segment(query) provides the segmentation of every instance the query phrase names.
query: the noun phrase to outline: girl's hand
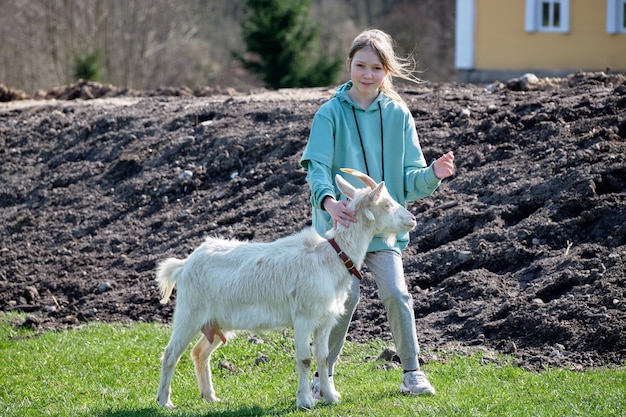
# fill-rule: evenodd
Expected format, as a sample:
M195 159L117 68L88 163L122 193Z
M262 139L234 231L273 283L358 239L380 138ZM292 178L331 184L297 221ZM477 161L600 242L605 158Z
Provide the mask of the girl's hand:
M338 223L348 228L350 223L355 223L357 220L355 216L355 212L347 207L350 201L344 200L338 201L333 198L329 196L324 199L323 203L323 207L330 215L333 220L333 228L336 230Z
M434 173L437 178L441 179L449 177L455 173L454 156L452 151L449 151L434 162L433 167Z

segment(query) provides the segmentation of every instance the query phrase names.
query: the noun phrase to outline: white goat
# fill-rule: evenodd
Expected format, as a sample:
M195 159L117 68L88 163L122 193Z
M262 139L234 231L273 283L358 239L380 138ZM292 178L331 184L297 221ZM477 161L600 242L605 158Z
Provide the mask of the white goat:
M356 189L340 176L336 176L337 187L350 199L358 221L349 227L339 226L327 234L328 240L322 237L310 226L298 233L269 243L247 242L209 238L185 260L169 258L158 266L157 279L163 304L167 303L175 284L178 283L176 307L173 319L173 333L162 357L162 370L157 399L162 406L173 408L170 395L173 372L180 357L194 336L200 331L204 333L191 352L201 396L207 401L218 401L211 381L210 354L238 330L259 330L290 326L294 329L296 366L299 373L299 379L296 398L298 407L311 408L316 404L309 387L309 376L311 364L310 337L320 377L320 390L325 403L337 403L339 394L330 387L327 365L329 332L343 311L352 276L348 269L350 259L359 270L362 266L369 243L375 234L387 234L392 238L399 232L411 230L416 224L414 216L390 197L384 183L377 184L370 177L357 171L343 170L361 179L369 188ZM332 239L346 253L340 255L329 243ZM344 264L346 254L349 258Z

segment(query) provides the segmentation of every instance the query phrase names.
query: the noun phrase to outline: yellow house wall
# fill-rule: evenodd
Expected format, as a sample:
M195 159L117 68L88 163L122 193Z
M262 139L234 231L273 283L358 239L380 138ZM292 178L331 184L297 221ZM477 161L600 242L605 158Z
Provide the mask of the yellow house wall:
M603 70L609 66L616 71L626 71L626 34L607 34L606 29L606 0L570 0L570 33L538 32L525 32L525 0L476 0L476 22L475 69L482 70L573 70Z

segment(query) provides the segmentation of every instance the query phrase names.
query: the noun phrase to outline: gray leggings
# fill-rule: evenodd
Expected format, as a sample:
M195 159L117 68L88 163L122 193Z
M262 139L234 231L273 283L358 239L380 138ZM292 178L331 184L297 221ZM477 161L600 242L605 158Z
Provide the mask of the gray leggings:
M418 356L420 351L416 333L412 296L408 291L404 274L401 254L390 250L381 251L368 253L365 259L366 264L377 285L381 301L386 308L388 319L398 355L404 370L413 370L419 368ZM345 304L346 309L344 315L340 317L338 322L331 332L329 340L329 374L333 375L335 364L341 352L352 317L360 298L360 281L354 278L349 296Z

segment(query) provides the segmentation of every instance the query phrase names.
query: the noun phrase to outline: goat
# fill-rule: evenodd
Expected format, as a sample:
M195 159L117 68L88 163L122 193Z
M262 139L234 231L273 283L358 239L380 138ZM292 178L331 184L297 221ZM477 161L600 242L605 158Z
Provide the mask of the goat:
M320 390L325 403L337 403L339 395L330 385L327 365L329 333L343 311L351 282L351 271L360 278L357 268L361 269L370 240L377 234L384 234L393 239L397 233L412 230L416 224L415 216L391 198L383 182L379 184L363 173L349 169L341 169L363 181L369 187L357 189L340 176L336 175L337 188L351 200L350 205L356 214L357 222L348 227L338 226L322 237L311 226L295 234L267 243L209 238L184 260L169 258L159 264L156 279L162 296L161 303L166 304L177 282L178 286L172 334L162 358L162 367L157 399L162 406L174 408L170 398L172 376L178 360L196 334L203 333L191 352L201 396L208 402L219 401L213 388L209 361L213 351L226 342L238 330L256 331L291 326L294 330L296 367L299 374L296 402L299 408L314 408L315 401L308 385L311 365L310 337L313 337L312 347L320 377ZM334 249L337 244L343 251Z

